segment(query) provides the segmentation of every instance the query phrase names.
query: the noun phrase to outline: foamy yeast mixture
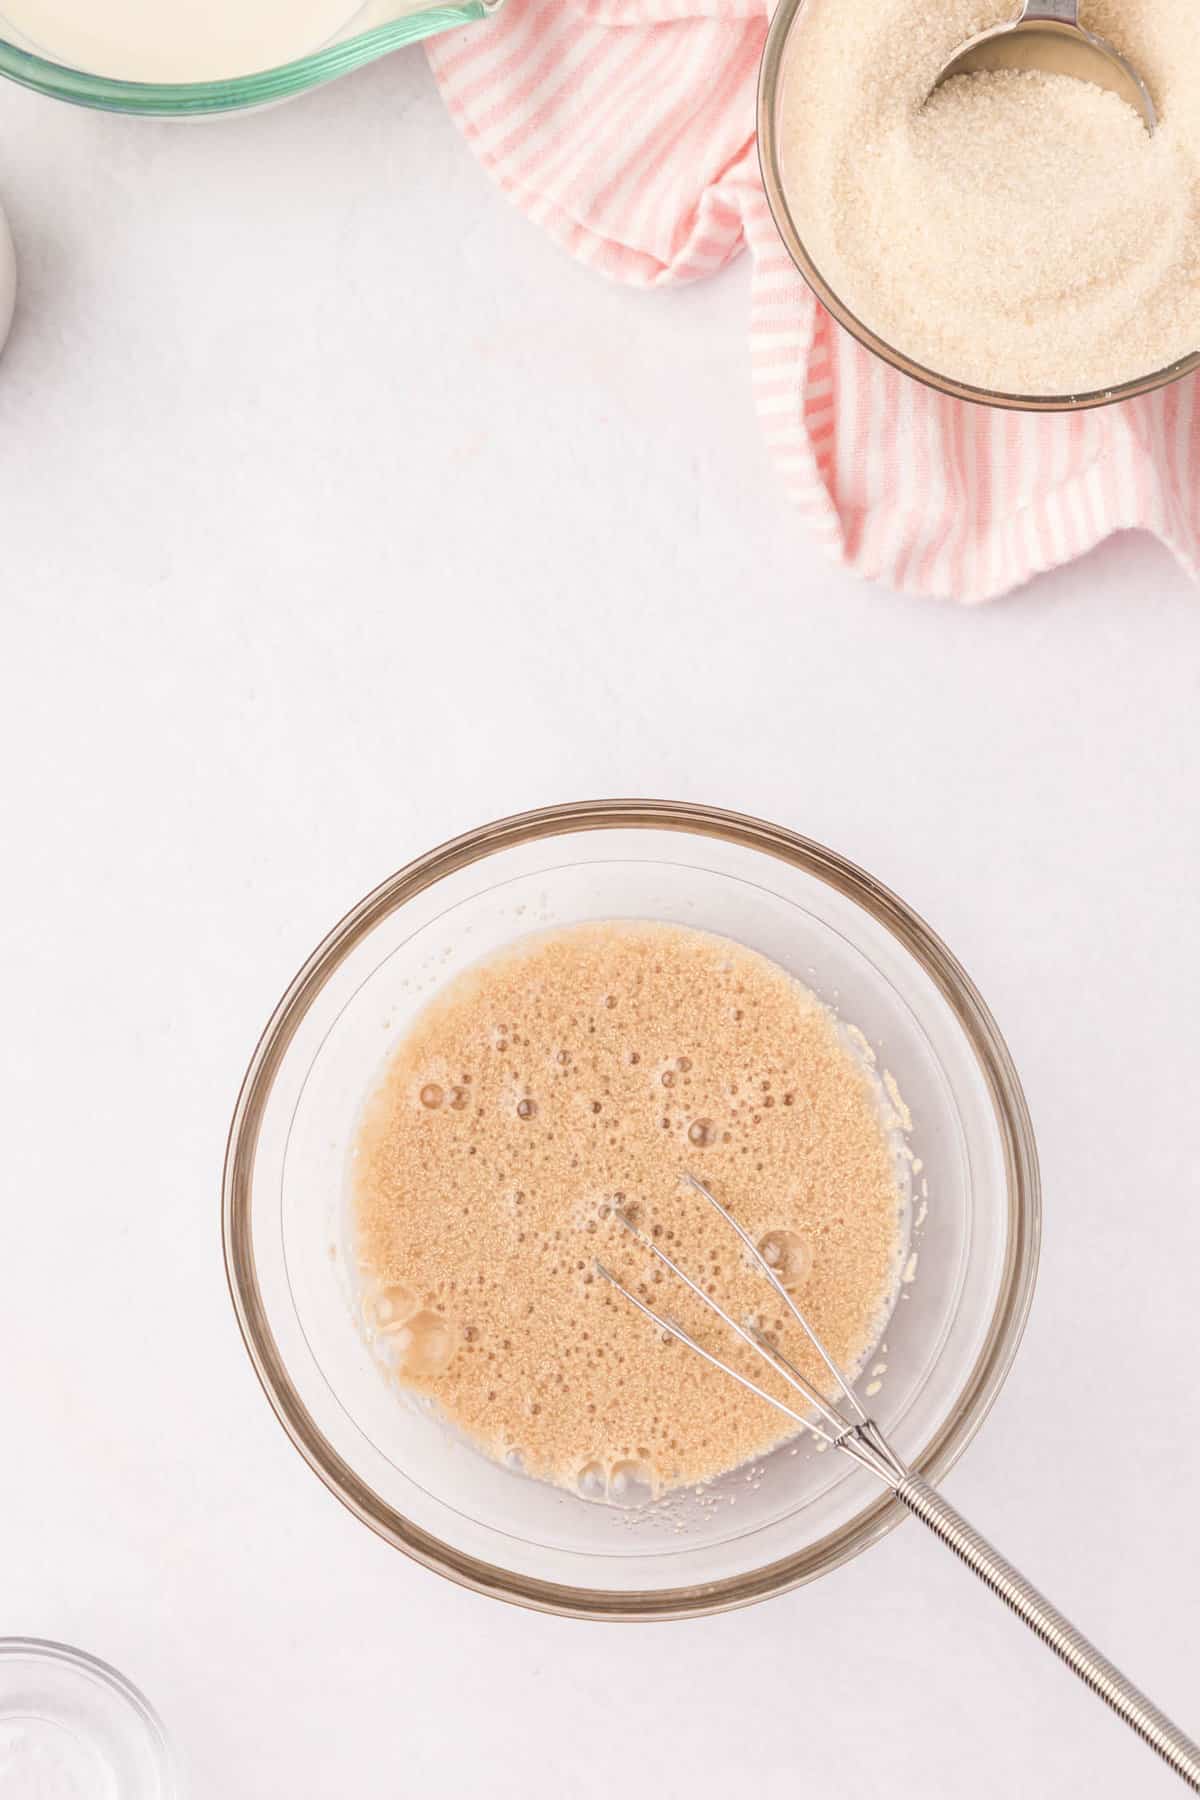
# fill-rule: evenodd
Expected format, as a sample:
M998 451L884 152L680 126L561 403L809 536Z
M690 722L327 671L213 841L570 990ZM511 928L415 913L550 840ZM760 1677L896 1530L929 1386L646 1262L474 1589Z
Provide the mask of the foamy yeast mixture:
M1001 392L1058 395L1100 390L1157 370L1200 347L1200 43L1193 0L1082 0L1081 23L1109 40L1143 75L1158 111L1159 128L1151 139L1135 111L1119 97L1065 74L1007 71L955 77L925 101L945 59L971 34L1015 15L1011 0L806 0L788 44L780 124L784 183L795 224L819 271L854 314L892 346L943 375Z
M180 83L236 77L276 66L319 49L357 10L355 0L0 0L0 35L12 37L49 58L102 76L149 82Z
M367 1108L355 1158L354 1207L367 1327L404 1385L435 1397L443 1413L489 1451L547 1479L618 1499L710 1477L764 1452L795 1430L786 1418L659 1332L593 1271L596 1258L712 1346L761 1378L763 1367L618 1225L612 1209L619 1205L741 1319L753 1318L815 1377L801 1334L720 1217L679 1179L693 1170L756 1238L842 1365L856 1367L879 1333L896 1280L902 1205L884 1112L870 1080L822 1003L773 963L731 941L674 925L607 922L535 937L461 975L417 1018Z

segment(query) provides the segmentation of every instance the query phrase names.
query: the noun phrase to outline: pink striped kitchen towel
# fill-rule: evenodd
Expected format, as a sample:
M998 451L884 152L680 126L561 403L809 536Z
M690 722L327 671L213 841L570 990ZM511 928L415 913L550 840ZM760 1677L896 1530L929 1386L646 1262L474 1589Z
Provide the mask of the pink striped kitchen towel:
M429 58L451 114L500 188L571 253L609 277L638 286L666 286L711 274L749 245L753 261L750 349L756 407L778 469L807 521L834 558L899 590L974 601L989 598L1082 553L1116 529L1141 526L1157 534L1194 578L1200 558L1200 412L1195 378L1122 405L1074 415L1023 415L974 406L933 393L880 363L833 323L795 272L773 228L758 173L754 140L754 84L768 20L764 0L509 0L488 24L430 41Z

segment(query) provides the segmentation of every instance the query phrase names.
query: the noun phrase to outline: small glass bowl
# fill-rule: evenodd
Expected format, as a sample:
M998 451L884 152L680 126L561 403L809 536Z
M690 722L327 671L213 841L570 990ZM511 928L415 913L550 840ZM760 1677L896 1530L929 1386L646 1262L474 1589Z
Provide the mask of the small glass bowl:
M47 96L98 109L126 114L173 118L201 117L275 104L315 88L426 37L482 20L501 0L456 0L451 4L412 7L411 0L371 0L357 6L346 0L352 15L334 39L308 55L271 68L230 79L182 83L157 83L118 79L54 60L17 36L4 36L3 4L0 0L0 74Z
M0 1638L0 1791L55 1800L172 1800L176 1790L171 1754L161 1722L138 1689L110 1665L69 1646L39 1639Z
M1126 400L1169 384L1200 369L1200 352L1193 353L1166 367L1113 387L1070 395L1019 395L961 383L917 362L876 334L843 303L816 265L806 247L799 226L790 209L783 180L778 124L787 66L789 37L797 23L806 0L780 0L771 19L760 67L757 109L759 163L769 208L789 257L823 306L861 344L891 366L926 386L956 398L1003 409L1036 412L1061 412L1085 410Z
M885 1331L887 1376L870 1406L901 1453L932 1480L944 1475L979 1425L1010 1366L1030 1303L1039 1245L1040 1203L1035 1151L1024 1100L1003 1041L969 979L928 927L875 880L821 846L774 826L710 808L643 800L562 805L479 828L410 864L362 901L317 948L277 1007L249 1066L232 1123L224 1177L224 1238L229 1285L245 1342L270 1402L296 1447L336 1495L369 1526L422 1563L471 1588L545 1611L613 1619L666 1618L729 1609L800 1584L844 1562L895 1524L904 1510L863 1472L804 1435L702 1493L678 1492L634 1513L579 1497L494 1463L385 1381L360 1332L347 1220L348 1168L360 1110L406 1024L440 987L472 963L529 933L589 919L666 919L732 937L787 967L863 1033L914 1115L909 1279Z

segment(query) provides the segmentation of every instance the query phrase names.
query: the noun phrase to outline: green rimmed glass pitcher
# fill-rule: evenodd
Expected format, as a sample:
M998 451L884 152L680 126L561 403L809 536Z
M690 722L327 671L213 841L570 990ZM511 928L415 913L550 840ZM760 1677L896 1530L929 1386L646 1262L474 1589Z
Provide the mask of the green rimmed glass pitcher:
M365 6L348 0L346 21L310 52L260 69L223 78L188 81L134 79L88 67L73 44L69 60L45 28L33 36L29 22L13 23L4 0L0 0L0 74L44 95L85 106L127 114L161 117L198 117L269 105L294 97L426 37L486 18L503 0L455 0L454 4L428 5L416 0L369 0ZM11 12L19 19L22 11L15 0ZM88 0L78 0L82 12Z

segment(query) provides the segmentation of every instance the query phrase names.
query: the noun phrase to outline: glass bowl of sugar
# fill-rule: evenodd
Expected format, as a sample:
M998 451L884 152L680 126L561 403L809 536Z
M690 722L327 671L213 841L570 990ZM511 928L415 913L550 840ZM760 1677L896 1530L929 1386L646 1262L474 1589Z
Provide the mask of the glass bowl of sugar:
M695 1172L762 1235L763 1253L805 1288L805 1306L848 1294L842 1275L892 1258L884 1302L854 1344L860 1391L901 1453L933 1480L945 1474L980 1425L1011 1365L1032 1296L1041 1223L1037 1160L1022 1091L1000 1035L969 979L929 928L882 885L832 852L775 825L705 807L644 800L562 805L485 826L420 857L367 896L319 945L274 1011L247 1071L231 1128L224 1177L224 1241L231 1295L249 1355L275 1413L300 1453L342 1503L395 1547L459 1583L521 1605L581 1617L660 1619L726 1610L804 1583L860 1552L903 1516L872 1479L800 1430L768 1442L708 1436L710 1421L686 1400L692 1373L667 1358L653 1328L589 1282L613 1207L639 1196L650 1219L693 1228L675 1176ZM640 1464L620 1459L620 1434L644 1420ZM849 1118L857 1135L840 1162L828 1152ZM719 1277L734 1297L745 1273L729 1258Z
M1200 367L1200 308L1194 274L1200 251L1200 214L1195 199L1200 161L1200 119L1192 102L1200 60L1191 14L1175 0L1147 9L1134 0L1083 0L1079 22L1110 41L1143 74L1159 118L1153 134L1126 100L1063 71L1015 67L961 75L934 89L940 69L966 37L1012 18L1008 0L951 0L932 9L907 0L782 0L772 18L760 71L758 117L760 163L770 209L790 257L824 306L842 326L886 363L949 396L1021 411L1070 411L1126 400L1177 380Z
M50 97L105 110L159 117L197 117L268 105L299 95L424 37L483 19L499 0L457 0L431 5L419 0L174 0L106 0L102 7L83 0L0 0L0 74Z

